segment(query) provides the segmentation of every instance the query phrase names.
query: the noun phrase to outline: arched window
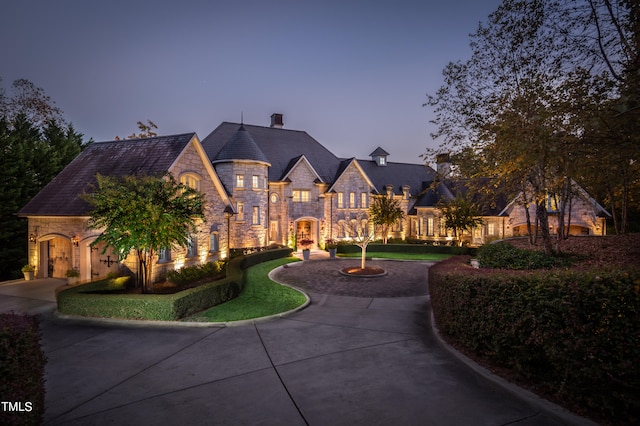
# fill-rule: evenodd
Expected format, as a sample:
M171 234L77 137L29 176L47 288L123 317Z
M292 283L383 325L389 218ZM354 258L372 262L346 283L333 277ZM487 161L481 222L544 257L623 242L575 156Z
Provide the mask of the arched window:
M199 175L189 172L191 173L185 173L180 176L180 183L188 187L196 190L200 190L200 183L201 179Z

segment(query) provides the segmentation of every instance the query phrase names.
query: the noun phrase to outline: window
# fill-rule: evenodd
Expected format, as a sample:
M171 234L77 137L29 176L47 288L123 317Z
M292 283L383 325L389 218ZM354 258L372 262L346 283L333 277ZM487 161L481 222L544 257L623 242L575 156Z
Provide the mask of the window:
M495 235L495 224L493 223L488 223L487 228L487 234L490 235Z
M428 217L427 220L427 225L426 234L432 236L434 235L434 218L432 217Z
M338 192L338 197L337 201L338 203L337 208L344 208L344 193L342 192Z
M244 203L240 202L237 202L237 206L236 211L237 209L236 221L244 221Z
M272 193L270 197L270 200L272 204L276 204L278 201L278 195L276 193Z
M310 200L310 191L308 190L293 190L292 193L293 198L293 202L309 202Z
M258 206L253 206L252 213L252 224L256 225L260 224L260 207Z
M252 178L252 188L259 188L259 176L255 175L253 175Z
M209 251L212 252L216 252L220 251L219 244L219 233L217 232L211 232L210 235L210 246Z
M270 223L269 234L269 240L274 241L278 240L278 221L271 221Z
M242 175L238 174L237 176L236 174L236 187L239 188L244 188L244 175Z
M193 236L190 236L187 241L187 257L194 257L198 256L197 238Z
M368 204L368 199L367 194L366 192L362 192L361 195L361 208L367 208Z
M356 207L355 198L355 193L353 192L352 191L349 195L349 204L351 208L355 208Z
M180 177L180 183L188 187L197 190L201 189L200 188L200 178L197 176L193 174L185 174L181 176Z
M386 163L386 157L381 156L380 158L379 156L379 165L385 165Z
M165 248L160 250L158 254L158 263L172 262L171 261L171 252L170 248Z

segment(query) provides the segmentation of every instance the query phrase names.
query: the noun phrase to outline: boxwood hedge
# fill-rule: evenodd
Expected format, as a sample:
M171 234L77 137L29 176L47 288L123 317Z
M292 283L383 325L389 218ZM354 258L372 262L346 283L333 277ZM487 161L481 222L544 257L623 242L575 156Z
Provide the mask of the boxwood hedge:
M58 311L64 314L97 317L129 319L162 320L176 320L219 304L238 296L244 287L245 279L244 268L269 260L290 256L292 251L288 248L265 251L245 256L233 258L227 263L226 278L172 294L116 294L115 290L126 285L125 278L119 278L94 282L65 290L58 294Z
M571 401L598 417L614 423L621 421L636 425L640 420L640 310L640 270L614 271L561 271L496 273L475 270L466 264L469 259L460 255L430 267L429 278L431 301L436 323L443 334L459 345L494 364L510 369L513 375L547 392L560 400Z

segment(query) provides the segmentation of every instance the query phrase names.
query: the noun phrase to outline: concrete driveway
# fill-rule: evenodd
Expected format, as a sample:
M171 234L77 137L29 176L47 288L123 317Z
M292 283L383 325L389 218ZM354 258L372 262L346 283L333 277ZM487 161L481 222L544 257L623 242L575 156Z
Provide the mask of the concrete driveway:
M487 379L446 349L431 329L429 296L419 288L412 297L370 297L314 292L313 282L329 279L337 264L327 260L305 262L277 271L275 278L287 281L300 274L307 278L303 284L312 301L308 308L287 317L233 327L190 328L181 326L158 326L97 323L56 318L52 313L56 305L50 300L55 283L36 283L29 291L16 288L30 283L0 285L0 309L16 308L22 298L25 310L42 314L43 346L48 358L45 424L99 425L108 424L157 425L209 424L218 425L545 425L592 424L587 421L508 386ZM400 267L425 281L428 264L404 263ZM400 276L390 272L388 276L369 280L397 280ZM311 273L317 267L327 268L325 274ZM389 269L397 268L400 262L389 262ZM44 294L37 296L36 285Z

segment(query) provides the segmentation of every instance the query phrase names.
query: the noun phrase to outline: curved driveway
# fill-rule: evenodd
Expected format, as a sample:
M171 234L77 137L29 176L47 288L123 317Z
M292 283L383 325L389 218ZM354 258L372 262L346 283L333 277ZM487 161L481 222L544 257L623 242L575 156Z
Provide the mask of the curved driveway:
M532 404L479 375L444 349L431 330L429 297L426 292L427 263L380 262L390 272L386 277L365 279L353 284L348 277L337 285L334 272L343 260L310 260L274 272L275 279L305 288L312 301L310 307L286 317L234 327L191 328L176 326L136 326L63 320L52 316L55 303L41 300L36 310L44 314L42 326L44 349L48 356L46 424L125 424L318 425L552 425L589 423L562 411L555 413ZM0 286L0 309L20 307L20 297L15 285L30 286L23 284ZM32 295L23 302L28 306L33 299Z

